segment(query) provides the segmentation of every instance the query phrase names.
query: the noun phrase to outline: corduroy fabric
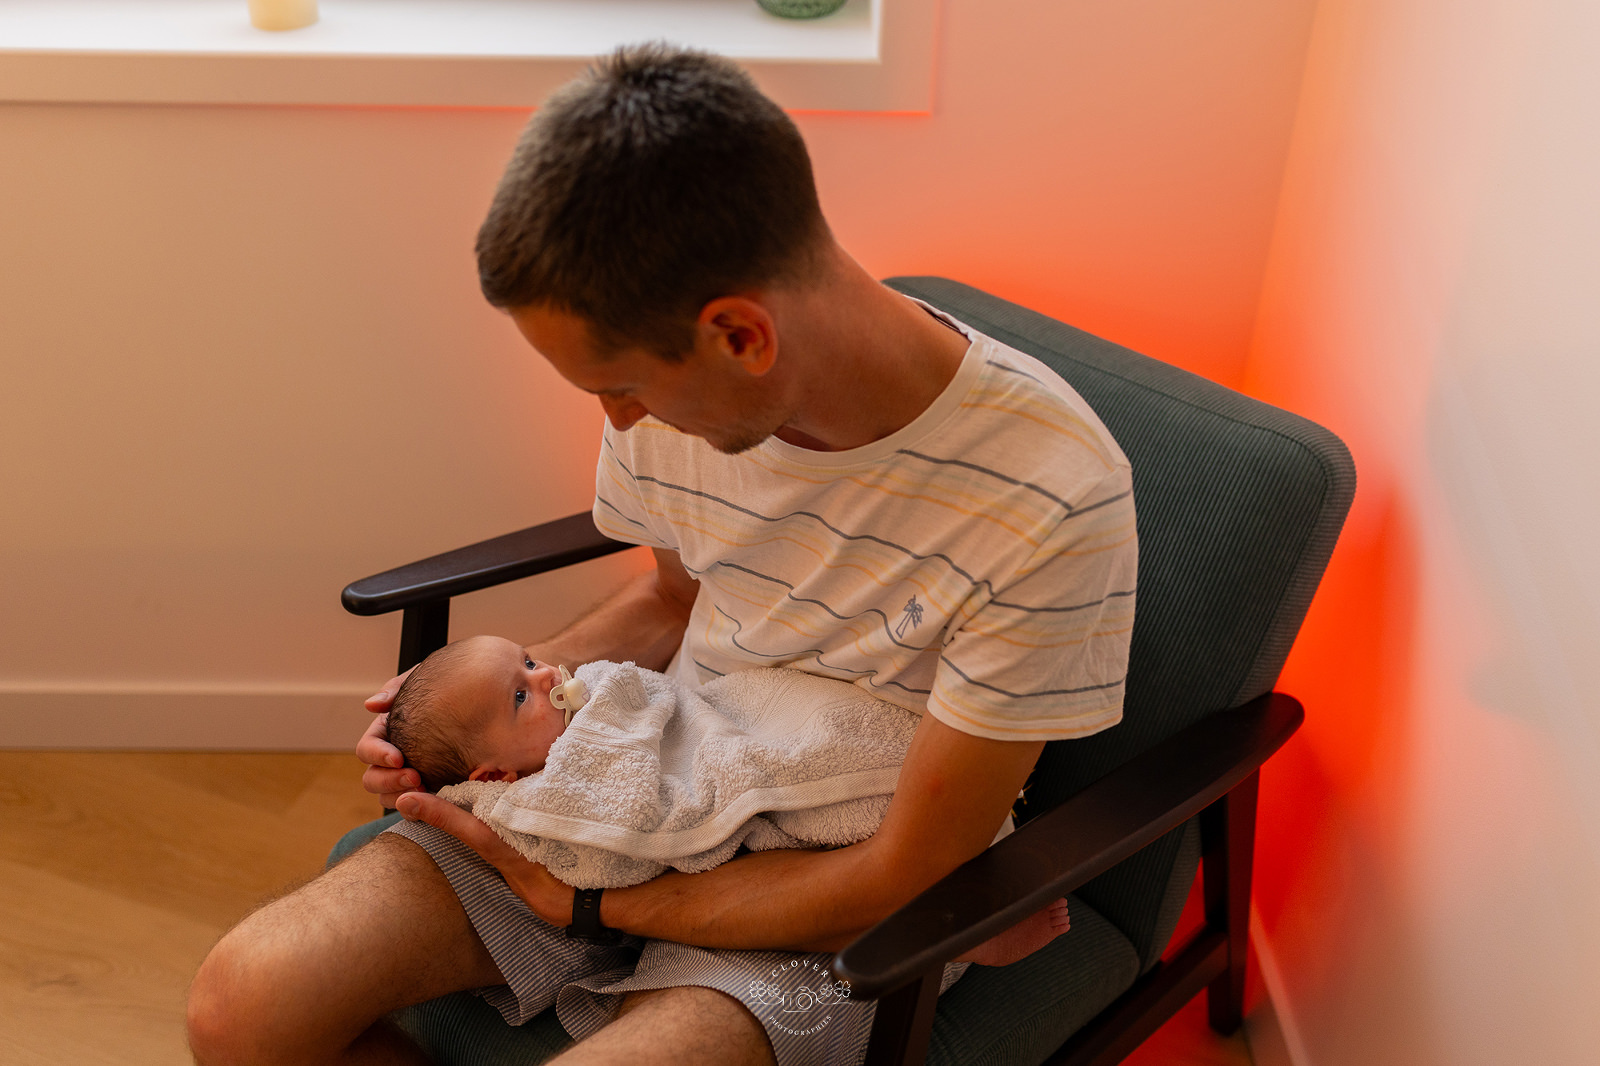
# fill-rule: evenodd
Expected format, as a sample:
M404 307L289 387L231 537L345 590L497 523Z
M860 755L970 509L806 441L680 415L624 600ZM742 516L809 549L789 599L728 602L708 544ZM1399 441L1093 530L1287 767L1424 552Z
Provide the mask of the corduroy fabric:
M936 306L971 326L1047 363L1080 393L1104 422L1132 464L1140 548L1138 597L1122 723L1092 737L1048 744L1030 783L1021 818L1053 806L1143 750L1212 712L1242 704L1272 688L1304 616L1354 494L1355 470L1344 444L1321 426L965 285L939 278L893 278L889 286ZM1194 869L1179 870L1179 837L1173 833L1081 889L1082 896L1115 923L1139 949L1143 969L1159 958L1171 930L1161 931L1162 902L1186 891Z
M1038 1063L1133 984L1140 968L1137 952L1114 926L1076 895L1069 896L1072 929L1032 955L1003 969L975 966L939 1000L927 1061L932 1066L1012 1066Z
M392 1013L391 1019L417 1043L438 1066L538 1066L574 1043L556 1018L554 1008L545 1011L523 1025L510 1027L492 1005L469 992L460 992Z

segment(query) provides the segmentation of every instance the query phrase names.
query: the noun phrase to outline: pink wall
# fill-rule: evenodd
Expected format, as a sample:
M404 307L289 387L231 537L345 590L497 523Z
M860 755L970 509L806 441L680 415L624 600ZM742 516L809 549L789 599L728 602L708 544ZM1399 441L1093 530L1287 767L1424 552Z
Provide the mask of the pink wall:
M800 120L816 161L826 209L841 238L875 273L940 273L986 289L1219 380L1236 381L1247 348L1312 15L1311 1L1231 0L1202 4L1144 0L1109 4L947 2L941 28L934 114L926 119L814 114Z
M1593 1063L1599 1043L1600 954L1600 709L1587 673L1600 656L1600 570L1595 560L1600 334L1593 314L1600 285L1598 14L1579 0L1325 0L1320 4L1247 381L1250 390L1323 422L1350 442L1362 478L1354 514L1282 684L1309 702L1308 724L1265 775L1258 906L1281 979L1279 1002L1310 1065Z

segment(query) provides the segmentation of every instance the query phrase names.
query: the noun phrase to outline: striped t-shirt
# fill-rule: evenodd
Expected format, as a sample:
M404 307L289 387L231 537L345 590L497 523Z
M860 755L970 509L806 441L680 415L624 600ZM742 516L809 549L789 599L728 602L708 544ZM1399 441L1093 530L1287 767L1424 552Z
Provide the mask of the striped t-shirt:
M622 434L607 426L597 473L596 525L612 538L675 551L700 586L679 658L705 679L754 666L785 666L853 682L877 696L971 734L1003 740L1047 740L1087 735L1119 722L1134 606L1136 538L1129 463L1098 418L1064 381L1033 358L964 327L972 343L953 380L922 416L887 438L840 453L807 450L774 438L732 457L649 417Z

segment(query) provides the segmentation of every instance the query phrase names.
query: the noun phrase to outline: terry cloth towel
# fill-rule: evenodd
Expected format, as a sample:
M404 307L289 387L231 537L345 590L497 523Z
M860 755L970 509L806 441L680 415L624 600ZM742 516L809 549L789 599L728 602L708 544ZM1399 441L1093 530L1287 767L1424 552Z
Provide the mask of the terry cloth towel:
M514 782L470 782L447 787L439 795L471 811L526 857L543 864L560 880L577 888L621 887L641 883L669 869L702 872L730 859L742 844L750 850L851 844L871 836L885 814L919 715L875 698L848 683L781 668L734 672L695 690L633 664L599 661L578 668L591 698L552 746L543 771Z

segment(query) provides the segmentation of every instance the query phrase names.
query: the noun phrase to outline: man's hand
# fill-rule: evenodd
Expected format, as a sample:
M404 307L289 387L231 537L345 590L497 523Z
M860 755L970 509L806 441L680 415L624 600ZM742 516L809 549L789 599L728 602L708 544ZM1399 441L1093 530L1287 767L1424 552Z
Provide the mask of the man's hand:
M385 808L393 808L402 793L420 787L420 776L413 770L405 769L403 754L387 740L387 713L400 686L413 670L409 669L390 680L376 693L365 701L366 708L376 716L356 745L355 754L367 767L363 774L362 784L367 791L377 794Z
M419 820L451 834L471 848L501 873L508 885L541 919L558 928L565 928L571 921L575 890L553 877L542 865L527 859L506 843L483 822L470 813L432 794L421 792L409 792L398 798L397 807L406 819Z

